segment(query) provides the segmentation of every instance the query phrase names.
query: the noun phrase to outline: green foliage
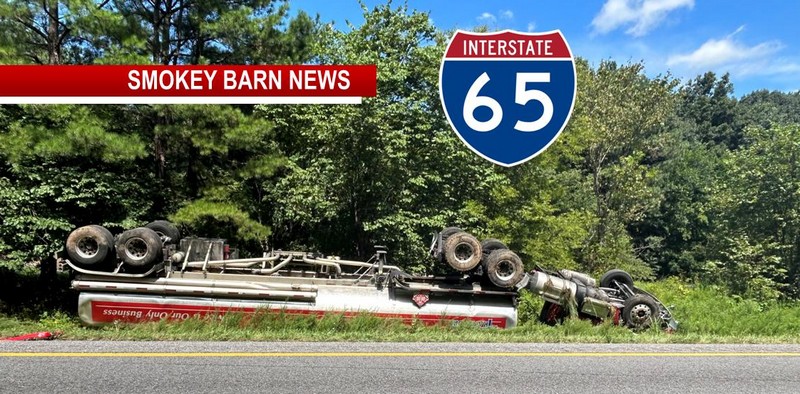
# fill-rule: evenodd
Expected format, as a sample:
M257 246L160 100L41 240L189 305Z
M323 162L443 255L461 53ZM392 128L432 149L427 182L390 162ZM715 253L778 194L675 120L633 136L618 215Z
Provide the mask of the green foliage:
M780 283L784 280L787 270L782 267L781 258L773 254L778 245L772 244L763 245L759 244L752 245L745 237L733 239L727 239L721 252L722 256L721 261L710 261L705 268L708 274L715 278L717 282L725 284L732 293L762 302L774 300L780 297L785 286Z
M0 260L16 266L45 258L60 249L71 228L97 222L117 232L178 211L177 217L200 234L214 236L216 230L255 249L269 232L264 216L268 211L264 199L276 170L286 163L272 137L270 124L264 118L252 116L252 106L172 106L0 105L0 158ZM15 0L0 4L0 63L77 64L150 63L173 64L302 62L308 60L318 23L302 12L290 17L287 2L266 0L234 1L195 0L175 2L64 0L43 3Z
M664 281L642 284L645 289L657 295L666 305L670 305L673 313L680 322L678 334L694 337L694 341L714 341L718 338L730 338L736 342L768 342L770 337L781 340L797 341L800 330L800 304L793 302L759 301L726 294L727 290L724 286L695 284L688 283L672 278Z
M786 294L793 296L798 295L797 285L800 281L800 258L798 254L800 239L800 180L796 159L800 154L800 125L787 126L777 126L767 130L759 128L749 128L745 130L747 146L725 156L726 178L718 183L715 195L715 216L718 236L713 246L721 256L730 258L728 251L729 236L737 244L734 253L745 255L737 259L737 269L743 269L755 276L747 280L756 282L766 295L777 296L778 283L788 284ZM738 290L743 294L759 294L762 290L739 286ZM738 268L738 264L753 265L753 267Z
M535 324L539 316L541 310L544 305L544 300L539 296L526 290L521 292L520 293L519 302L517 310L518 316L518 325Z
M147 182L147 178L139 178L133 166L96 166L91 163L72 163L43 161L39 163L12 164L0 179L0 244L7 245L7 258L20 264L34 260L41 260L61 249L69 231L80 225L98 223L113 229L131 228L140 223L150 206L147 189L143 189L140 185Z
M69 289L71 278L66 274L60 274L53 278L40 276L39 270L32 265L16 266L9 266L0 260L0 317L4 314L12 314L20 318L38 320L45 316L58 316L65 317L71 322L70 326L74 326L74 316L77 306L77 297L73 291ZM53 321L47 321L48 325ZM0 338L6 336L0 334Z
M315 60L324 64L376 64L378 71L378 95L356 106L259 106L258 113L275 122L276 140L291 162L267 198L273 205L273 243L279 246L301 245L347 256L367 257L373 253L372 246L378 244L389 245L394 262L420 271L428 268L424 259L430 233L450 223L471 225L459 212L469 199L485 190L484 185L492 174L491 166L470 153L449 129L442 112L437 90L440 57L444 47L444 36L433 27L426 14L383 5L370 10L364 7L365 22L360 27L350 26L346 33L328 26L321 30Z
M113 120L93 111L92 107L72 105L25 105L18 108L15 121L9 122L6 133L0 134L0 145L5 147L4 152L10 162L18 163L28 159L67 159L82 158L86 160L95 160L110 163L130 161L145 156L145 146L140 137L129 132L115 132L108 124Z
M200 199L192 202L178 210L170 219L176 223L185 225L193 230L202 229L215 236L237 239L243 241L262 241L270 232L269 228L250 218L248 214L242 211L235 205L228 203L211 201Z
M427 14L389 3L369 8L362 2L363 24L327 25L301 11L291 13L287 0L186 0L179 2L64 0L43 3L15 0L0 2L0 64L268 64L272 63L377 64L378 95L354 106L89 105L0 105L0 264L21 268L57 252L71 228L90 223L100 223L117 232L167 215L198 235L227 237L252 254L258 252L264 240L281 248L316 249L341 256L368 257L377 243L389 246L392 262L416 272L434 271L426 255L430 233L454 224L482 237L500 238L521 255L527 267L571 268L598 274L610 268L624 268L638 278L675 275L711 283L734 294L764 304L775 298L800 298L800 177L797 170L800 93L756 91L736 100L729 76L705 73L680 86L671 76L647 77L641 63L618 64L607 60L595 66L577 60L578 95L574 115L559 139L543 154L523 166L508 169L491 165L470 152L448 127L438 95L438 73L447 35L435 27ZM593 330L579 323L570 323L569 330Z
M587 269L592 272L600 272L617 265L624 264L646 277L649 270L631 248L631 241L625 227L641 221L645 212L658 205L657 196L652 189L653 171L645 166L644 159L647 151L651 149L650 140L661 131L666 120L674 109L674 97L671 92L678 82L668 76L649 79L643 74L643 64L618 65L613 62L604 62L595 70L589 70L588 76L578 81L583 87L576 110L576 115L587 117L584 125L590 132L582 134L586 137L584 170L591 179L597 222L592 228L581 258ZM621 100L614 97L626 97Z
M664 139L663 160L656 165L655 190L662 197L659 206L647 213L645 218L634 230L637 245L643 249L643 258L651 264L659 268L659 274L692 276L702 272L702 268L707 258L707 248L708 238L712 231L711 214L713 208L712 197L718 177L722 176L723 171L720 157L722 153L720 149L710 148L699 142L682 140L683 135L679 129L668 134Z
M757 90L742 97L739 103L736 107L736 115L739 119L739 123L745 126L749 125L766 129L776 125L800 124L800 92L787 93L776 91Z
M733 93L733 86L727 73L719 78L712 72L707 72L688 82L679 91L680 103L675 113L681 118L689 120L693 122L691 137L705 143L721 145L731 149L737 148L742 142L741 128L738 123L736 109L736 99L732 97Z

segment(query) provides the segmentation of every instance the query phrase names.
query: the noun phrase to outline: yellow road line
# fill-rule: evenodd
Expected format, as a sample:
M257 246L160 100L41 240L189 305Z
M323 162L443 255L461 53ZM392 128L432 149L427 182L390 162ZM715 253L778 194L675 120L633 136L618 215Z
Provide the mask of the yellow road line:
M800 357L800 352L557 352L410 352L0 352L0 357L101 357L156 358L237 357L285 358L294 357L457 357L606 357L754 357Z

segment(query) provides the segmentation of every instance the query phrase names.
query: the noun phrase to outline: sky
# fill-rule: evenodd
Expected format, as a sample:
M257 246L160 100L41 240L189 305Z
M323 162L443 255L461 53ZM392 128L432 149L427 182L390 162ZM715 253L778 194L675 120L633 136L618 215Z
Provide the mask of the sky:
M443 30L458 29L468 30L485 24L492 30L508 29L537 32L560 29L569 43L574 55L587 58L593 66L606 59L622 62L643 62L648 75L670 74L685 81L707 71L719 74L730 73L736 96L740 97L754 90L765 89L791 92L800 89L800 1L790 0L564 0L557 1L531 0L480 1L468 0L407 0L409 8L429 13L434 24ZM323 22L333 22L339 29L346 29L346 20L358 25L364 21L358 0L295 0L290 3L293 10L303 10L312 15L318 14ZM386 0L363 0L368 7L385 4ZM400 6L404 2L395 0L393 6Z

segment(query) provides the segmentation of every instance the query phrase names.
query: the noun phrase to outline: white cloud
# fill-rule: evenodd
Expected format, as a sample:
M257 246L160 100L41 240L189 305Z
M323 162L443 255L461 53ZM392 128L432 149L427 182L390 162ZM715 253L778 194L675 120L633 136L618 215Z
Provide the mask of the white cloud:
M627 29L626 33L636 37L643 36L663 22L667 15L671 12L681 8L693 8L695 0L607 0L600 11L591 22L596 33L607 33L623 26L633 25Z
M535 31L536 27L536 23L534 22L529 22L527 26L527 31L529 32L531 32Z
M735 35L743 31L743 25L731 34L721 39L709 39L698 48L689 53L671 55L667 60L667 66L683 66L692 69L706 69L728 65L744 65L763 60L768 56L775 54L784 47L779 41L769 41L749 46L735 39Z
M760 75L765 76L795 74L800 72L800 63L795 59L776 57L785 46L779 41L767 41L752 45L748 45L736 39L736 35L744 30L743 26L722 39L709 39L692 52L670 55L665 63L669 66L693 72L711 70L729 72L740 77L752 75Z
M690 68L712 68L717 66L735 63L745 62L758 59L775 53L781 49L782 45L777 42L766 42L751 46L747 46L728 38L719 40L713 39L708 40L697 49L691 53L674 55L669 57L667 61L667 66L682 65L687 66Z
M476 18L479 22L484 23L492 23L496 22L497 18L492 14L488 12L483 12L481 15Z
M500 17L504 19L513 19L514 15L514 13L510 10L504 10L500 11Z

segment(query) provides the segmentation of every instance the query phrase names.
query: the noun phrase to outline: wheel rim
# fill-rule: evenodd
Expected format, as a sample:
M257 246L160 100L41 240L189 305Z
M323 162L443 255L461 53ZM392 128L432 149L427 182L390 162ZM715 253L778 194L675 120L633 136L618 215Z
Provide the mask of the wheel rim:
M632 307L630 315L631 323L637 326L643 326L648 324L653 315L652 310L648 305L642 304L637 304Z
M147 254L148 250L147 243L141 238L133 238L128 240L125 244L125 253L127 257L133 260L142 260Z
M507 281L511 279L516 272L515 266L511 261L507 260L503 260L498 263L496 273L498 278L503 281Z
M81 258L88 259L95 257L99 252L99 245L96 239L92 237L82 237L77 243L76 252Z
M462 264L467 264L474 254L474 248L470 244L465 242L462 242L455 246L454 252L454 256L457 261Z

